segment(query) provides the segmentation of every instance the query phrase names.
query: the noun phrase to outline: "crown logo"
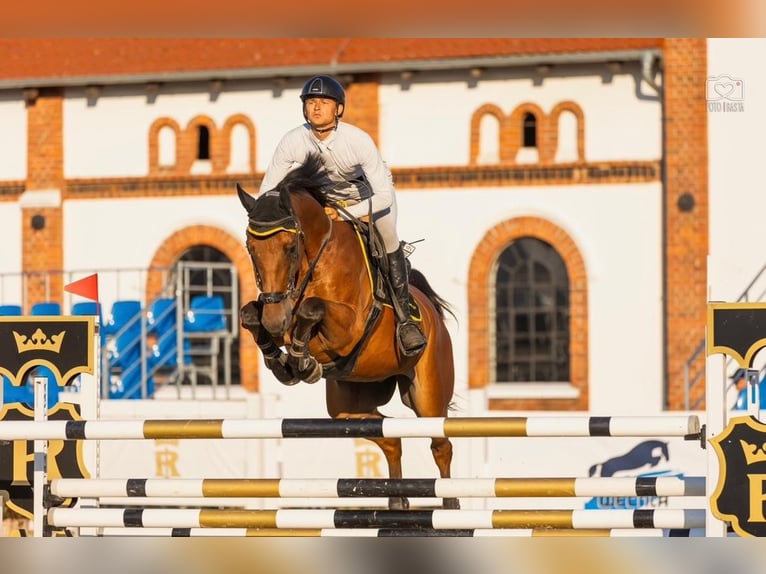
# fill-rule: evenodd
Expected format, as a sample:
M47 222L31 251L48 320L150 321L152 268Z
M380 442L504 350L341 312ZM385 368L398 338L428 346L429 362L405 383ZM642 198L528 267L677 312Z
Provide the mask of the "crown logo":
M760 446L748 443L740 438L740 443L744 453L748 465L760 462L766 462L766 451L763 450L766 443Z
M55 353L59 353L66 331L62 331L49 337L38 327L35 332L30 336L22 335L14 331L13 332L18 352L21 353L31 351L51 351Z

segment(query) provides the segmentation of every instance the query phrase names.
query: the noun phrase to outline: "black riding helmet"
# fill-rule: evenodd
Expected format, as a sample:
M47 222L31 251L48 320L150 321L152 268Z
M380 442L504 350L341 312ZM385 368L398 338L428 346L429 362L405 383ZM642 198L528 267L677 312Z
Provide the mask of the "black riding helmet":
M342 86L338 81L331 77L326 75L319 75L311 78L305 83L300 95L303 106L304 117L306 117L305 108L305 100L312 97L322 97L332 99L340 106L337 116L338 118L342 117L345 106L345 92Z

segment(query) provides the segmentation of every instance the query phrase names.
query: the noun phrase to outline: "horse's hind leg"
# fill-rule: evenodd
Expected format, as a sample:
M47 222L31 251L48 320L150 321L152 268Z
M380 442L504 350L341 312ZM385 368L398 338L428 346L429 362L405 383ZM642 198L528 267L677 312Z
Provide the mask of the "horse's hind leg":
M399 438L372 438L371 440L376 443L383 453L386 459L389 473L389 478L394 479L400 479L403 477L401 460L402 460L402 440ZM405 510L409 508L409 500L405 497L392 497L388 498L388 505L390 510ZM379 412L377 416L383 417Z
M403 403L412 409L418 417L447 417L454 389L454 372L451 342L445 327L440 322L434 322L435 327L429 334L429 344L415 369L415 376L410 383L404 381L400 382L400 392ZM431 451L441 478L450 478L453 447L449 437L434 437L431 442ZM459 503L457 498L443 498L444 509L459 509Z
M396 385L396 380L392 378L380 383L351 383L327 379L326 384L326 397L328 414L334 418L385 418L376 408L385 404L392 398ZM367 438L378 446L383 453L387 463L389 478L394 479L402 479L402 442L400 438ZM403 510L409 508L409 500L405 497L389 497L388 505L390 510Z
M453 449L452 444L449 438L441 437L431 439L431 450L440 474L441 478L450 478L451 474L450 470L453 454ZM443 508L448 509L460 509L459 501L457 498L443 498Z

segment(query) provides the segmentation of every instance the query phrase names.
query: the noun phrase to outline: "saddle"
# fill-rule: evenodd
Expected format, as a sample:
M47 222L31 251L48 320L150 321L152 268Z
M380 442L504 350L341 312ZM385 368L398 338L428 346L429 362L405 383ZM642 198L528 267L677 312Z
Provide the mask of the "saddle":
M328 200L325 205L336 209L343 214L352 225L359 240L362 251L367 263L367 269L372 286L373 302L372 308L368 317L363 334L350 354L335 361L322 365L325 375L330 374L340 376L351 372L362 349L372 331L380 318L383 306L393 307L394 293L389 276L389 265L382 237L373 222L371 214L368 222L363 221L349 213L342 204L333 202ZM420 309L415 300L410 293L408 300L408 311L413 321L421 321ZM409 271L409 261L407 263Z
M370 215L368 223L352 215L341 204L328 201L327 206L336 209L347 217L359 239L364 256L368 264L368 269L372 286L373 296L376 302L388 306L393 306L393 289L389 276L389 264L382 238ZM409 313L412 320L417 321L421 320L420 310L416 301L410 293L408 301ZM410 270L410 261L406 259L408 274ZM405 252L410 244L404 242Z

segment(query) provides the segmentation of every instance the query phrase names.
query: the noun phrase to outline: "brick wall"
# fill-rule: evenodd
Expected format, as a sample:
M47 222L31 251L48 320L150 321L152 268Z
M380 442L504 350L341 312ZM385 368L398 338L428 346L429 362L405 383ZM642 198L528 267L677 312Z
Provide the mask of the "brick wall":
M63 103L61 89L42 89L37 96L27 101L28 142L26 191L34 197L35 190L58 190L63 192L64 177L63 168ZM27 273L40 271L59 270L63 269L63 253L62 244L63 234L62 207L58 206L30 207L22 209L22 269ZM33 276L26 286L28 306L44 300L60 301L63 294L63 279L61 274L52 275L49 286L50 291L46 292L45 276ZM34 216L42 216L45 225L40 229L33 229L31 222Z
M346 109L344 113L343 120L360 128L367 132L375 142L379 144L379 76L375 74L359 74L354 77L353 82L346 86Z
M707 64L705 39L674 39L665 39L664 61L666 192L666 212L667 240L666 244L667 298L666 302L667 338L666 344L668 389L667 408L680 410L684 405L684 364L704 336L706 320L707 280L707 257L709 249L707 118L705 91ZM689 211L683 211L679 205L693 198L693 208Z

